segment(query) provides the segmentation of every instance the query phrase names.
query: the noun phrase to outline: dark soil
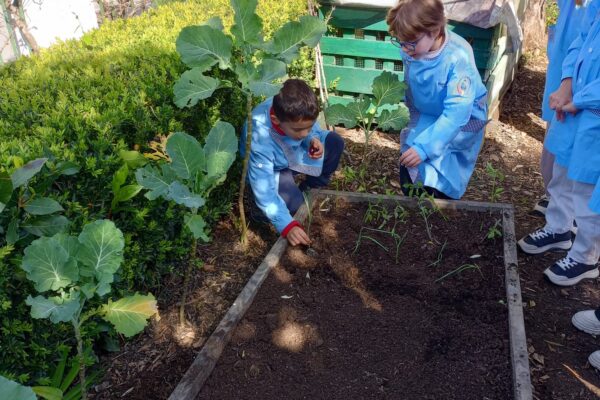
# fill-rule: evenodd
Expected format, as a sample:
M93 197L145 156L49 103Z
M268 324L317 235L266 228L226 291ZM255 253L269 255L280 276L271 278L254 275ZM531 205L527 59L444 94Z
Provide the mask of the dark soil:
M388 234L364 230L358 251L354 252L362 226L392 230L395 217L384 223L384 215L392 216L395 210L366 214L367 206L339 202L332 210L320 213L312 225L317 257L307 256L302 249L291 249L266 281L201 393L201 399L279 399L283 398L328 399L388 398L393 399L512 399L511 370L508 335L508 313L504 300L503 239L486 239L487 230L502 218L498 215L446 211L447 222L436 213L431 217L434 242L428 238L423 220L415 209L408 210L409 216L394 226L400 237L405 236L396 259L396 241ZM478 267L440 278L461 266L469 264ZM363 215L374 215L374 221L363 223Z

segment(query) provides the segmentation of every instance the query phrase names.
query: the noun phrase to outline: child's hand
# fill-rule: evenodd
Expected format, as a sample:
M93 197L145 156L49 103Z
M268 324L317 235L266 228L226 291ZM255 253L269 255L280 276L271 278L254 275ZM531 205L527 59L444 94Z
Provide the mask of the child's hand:
M414 148L411 147L410 149L400 155L400 164L408 168L417 167L422 161L419 155Z
M309 150L309 157L313 159L318 159L322 157L323 155L323 145L319 139L317 138L313 138L310 143Z
M567 78L562 81L558 89L550 95L549 102L550 108L556 110L557 120L562 121L564 120L564 116L563 107L572 102L572 78Z
M295 246L299 244L307 245L307 246L311 244L311 240L303 229L299 226L295 226L287 233L286 238L290 244L290 245Z
M574 106L573 102L571 102L563 106L561 110L563 113L566 112L572 113L574 116L579 110Z

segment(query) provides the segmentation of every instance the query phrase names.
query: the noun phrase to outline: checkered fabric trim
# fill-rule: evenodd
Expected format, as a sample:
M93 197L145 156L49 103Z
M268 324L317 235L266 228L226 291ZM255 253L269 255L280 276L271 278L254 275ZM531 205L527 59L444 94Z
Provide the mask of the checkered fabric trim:
M595 115L600 117L600 109L594 109L590 110L591 113Z
M489 121L490 120L483 120L471 119L467 124L462 127L461 126L461 131L470 132L474 132L472 133L478 132L486 126Z

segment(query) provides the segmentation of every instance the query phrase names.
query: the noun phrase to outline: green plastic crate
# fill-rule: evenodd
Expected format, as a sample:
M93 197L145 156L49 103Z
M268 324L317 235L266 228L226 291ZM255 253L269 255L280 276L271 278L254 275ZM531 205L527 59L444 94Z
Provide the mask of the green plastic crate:
M334 11L329 22L329 29L320 42L327 85L334 88L329 98L330 104L341 103L346 104L359 94L372 95L371 87L373 79L385 71L394 72L402 81L404 67L399 51L390 41L386 19L387 9L351 8L337 6ZM473 48L476 64L484 82L486 84L494 68L506 52L507 40L504 27L500 25L488 29L484 29L461 23L449 21L448 28L466 39ZM331 8L327 6L320 6L319 15L322 20L330 13Z

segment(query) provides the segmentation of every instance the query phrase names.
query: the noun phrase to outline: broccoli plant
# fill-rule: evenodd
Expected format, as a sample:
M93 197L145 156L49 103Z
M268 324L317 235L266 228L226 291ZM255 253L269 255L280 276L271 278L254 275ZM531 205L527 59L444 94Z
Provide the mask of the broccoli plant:
M73 163L64 161L56 162L47 158L38 158L19 167L10 173L6 171L0 171L0 236L0 242L3 246L7 246L7 252L11 252L14 244L27 237L51 236L57 233L63 232L68 228L69 222L65 216L59 215L64 209L57 201L49 196L50 189L60 175L73 175L79 171L79 167ZM16 162L19 166L22 161Z
M180 306L180 323L185 323L184 307L188 289L188 282L192 269L197 263L197 241L209 242L210 240L206 232L206 222L198 212L204 205L211 191L225 180L228 171L236 157L237 147L237 140L233 126L228 123L219 121L208 134L203 148L194 137L182 132L176 132L169 136L166 142L166 154L156 159L168 161L160 163L158 167L149 164L135 172L137 183L147 190L145 197L151 200L162 198L187 207L189 211L184 216L184 223L191 233L193 238L190 254L190 258L184 279L184 290Z
M253 103L258 97L276 95L282 86L276 82L286 75L286 65L292 62L299 54L300 47L304 45L312 47L316 46L327 28L325 22L311 16L303 16L297 21L288 22L275 32L269 41L264 40L262 21L256 13L257 0L230 0L234 13L234 25L230 28L231 35L226 34L221 20L215 17L209 20L203 25L186 27L181 32L176 42L176 47L184 63L192 69L183 73L174 87L174 100L176 105L182 108L195 106L198 101L208 98L218 89L238 90L246 99L246 149L242 169L238 202L240 215L241 241L246 245L247 235L247 226L243 203L252 133L252 111ZM215 64L222 70L229 70L235 75L236 81L221 80L205 75Z
M79 358L79 374L82 398L86 399L85 367L82 328L83 324L92 317L99 316L114 325L116 331L130 337L143 330L149 317L157 313L156 301L151 294L143 295L137 294L114 301L110 299L105 304L95 308L86 307L93 298L104 298L111 290L111 285L123 259L124 238L122 232L110 220L99 220L85 225L78 237L62 233L49 237L43 237L33 241L24 251L21 268L27 273L27 278L33 282L36 291L41 293L34 297L29 295L25 303L31 307L31 316L38 319L45 318L54 323L66 322L72 324Z
M360 96L348 105L336 104L328 106L325 110L326 121L330 125L343 125L347 128L359 127L363 130L365 137L363 160L367 159L370 139L375 129L375 122L378 128L385 131L391 129L400 130L406 126L409 120L409 112L402 102L404 100L405 84L399 81L398 76L390 72L385 71L373 80L372 88L373 98ZM393 108L382 110L379 116L375 116L382 105Z

